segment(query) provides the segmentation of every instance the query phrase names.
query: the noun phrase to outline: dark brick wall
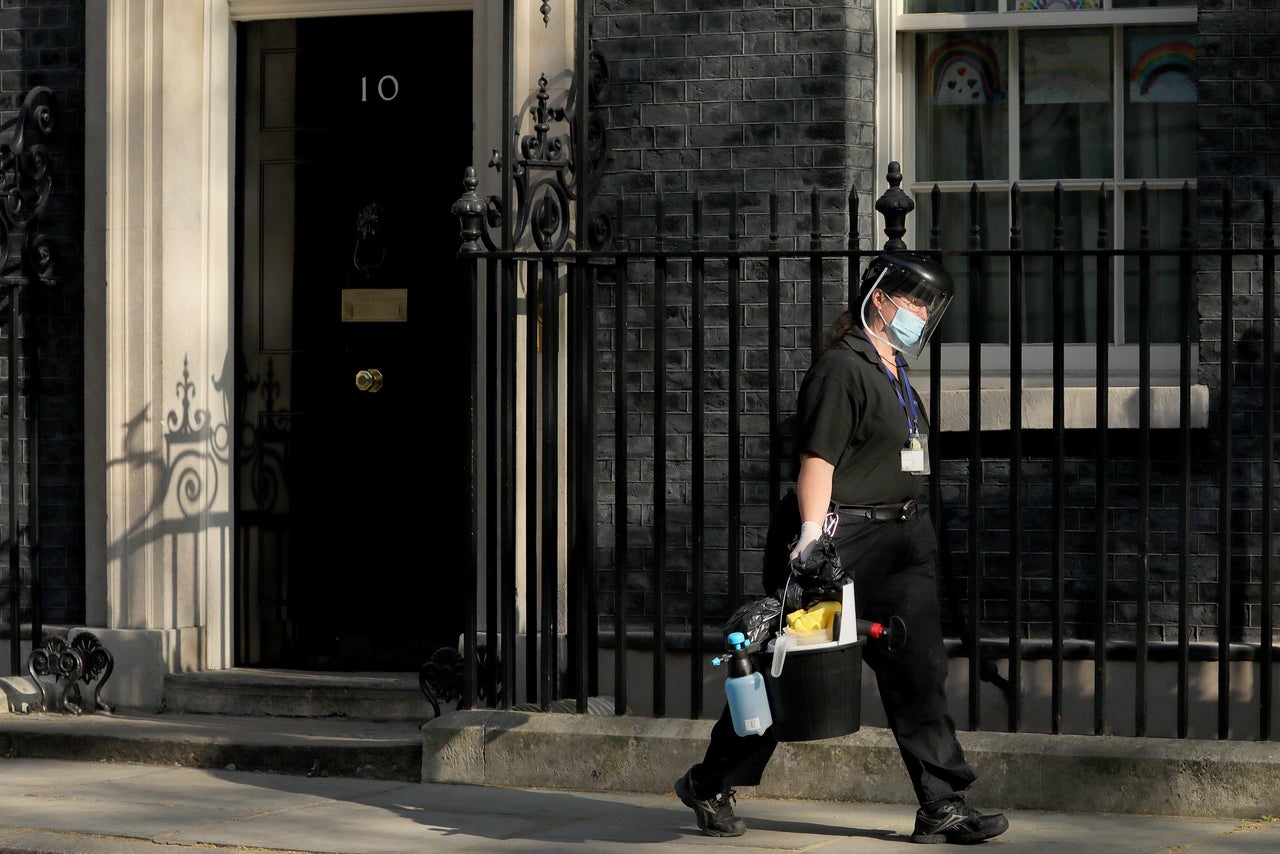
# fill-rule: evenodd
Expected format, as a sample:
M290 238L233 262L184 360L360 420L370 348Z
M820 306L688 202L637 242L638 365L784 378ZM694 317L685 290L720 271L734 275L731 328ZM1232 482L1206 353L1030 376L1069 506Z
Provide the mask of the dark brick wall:
M1224 544L1230 556L1231 620L1246 625L1245 637L1258 635L1263 557L1259 546L1263 530L1260 454L1264 443L1274 444L1278 424L1267 424L1263 411L1263 364L1276 358L1262 351L1263 282L1257 258L1233 262L1233 273L1224 293L1217 259L1204 263L1198 298L1201 378L1211 389L1211 424L1205 450L1216 459L1231 458L1231 476L1225 483L1216 478L1200 488L1207 505L1196 534L1214 560L1204 560L1204 573L1195 577L1202 588L1215 587L1204 614L1216 619L1217 585L1220 575L1216 559ZM1264 204L1269 192L1274 194L1280 169L1280 8L1269 0L1201 1L1198 22L1198 152L1199 242L1205 249L1227 244L1240 250L1274 244L1274 234L1266 236ZM1229 538L1223 536L1216 510L1225 490L1231 508ZM1230 226L1224 226L1224 209L1229 212ZM1266 558L1275 573L1275 555ZM1229 299L1230 324L1223 307Z
M967 433L947 433L943 439L944 462L940 474L945 543L958 585L959 607L966 621L972 619L971 586L976 571L980 586L979 635L991 639L1009 639L1013 630L1013 523L1015 506L1018 512L1021 584L1020 638L1048 640L1060 629L1063 638L1092 641L1105 620L1107 641L1132 642L1137 636L1143 562L1147 574L1148 642L1175 643L1179 640L1179 603L1183 591L1183 496L1189 496L1185 570L1190 642L1216 641L1219 625L1217 480L1219 472L1213 436L1208 430L1191 430L1190 487L1183 490L1181 438L1173 429L1152 432L1145 474L1141 462L1141 435L1135 430L1111 430L1107 436L1105 465L1097 464L1097 434L1091 430L1066 430L1061 465L1055 462L1052 431L1023 431L1019 490L1013 490L1008 433L984 433L978 469L971 472ZM1238 567L1233 584L1229 622L1234 640L1258 640L1260 588L1257 571L1257 542L1237 532ZM943 606L952 633L960 634L951 601ZM978 496L976 515L969 508L970 477L975 477ZM1097 507L1101 471L1106 490L1106 509L1100 516ZM1063 510L1060 520L1054 512L1054 489L1060 490ZM1145 550L1141 537L1144 512L1148 527ZM976 537L976 566L970 553L971 538Z
M827 233L846 233L845 197L854 186L862 197L863 229L869 228L873 187L874 68L870 0L848 3L811 0L777 4L769 0L601 0L592 6L591 45L607 59L610 82L599 112L607 129L608 160L597 210L612 216L621 197L628 236L651 237L657 229L651 215L632 221L629 213L648 210L653 196L663 193L666 209L665 235L688 236L693 194L701 192L709 213L706 229L721 235L731 193L738 192L744 234L768 231L750 221L768 218L767 193L779 191L782 234L807 233L810 190L824 191Z
M1228 183L1238 204L1236 220L1252 221L1255 225L1239 227L1237 239L1260 238L1261 211L1260 202L1263 186L1280 174L1280 11L1270 0L1239 0L1233 3L1216 0L1200 4L1198 53L1199 181L1201 190L1216 200ZM1204 228L1213 230L1218 223L1209 221Z
M621 200L622 220L613 226L636 246L649 247L659 232L667 245L686 244L696 231L709 245L723 247L732 233L745 245L762 245L773 227L770 196L775 194L780 248L808 245L810 231L820 231L828 248L846 246L850 190L858 195L857 226L869 234L878 178L873 174L874 70L870 0L850 2L735 0L600 0L592 6L591 44L608 61L609 85L598 108L607 130L607 162L595 212L614 216ZM731 605L729 563L736 559L743 573L738 589L753 599L758 593L758 556L766 523L769 429L764 270L743 270L738 314L742 319L741 446L730 451L728 414L729 302L723 283L708 290L703 332L707 350L703 380L706 398L704 595L709 624L720 624ZM691 416L693 376L691 288L673 272L665 307L668 435L663 589L670 594L671 632L688 631L694 564ZM628 369L642 391L629 398L628 535L628 607L634 615L651 612L655 593L653 340L654 294L646 282L633 282L628 292ZM809 354L796 351L796 342L807 335L809 292L797 267L784 272L781 298L786 366L781 412L789 411ZM614 434L612 363L604 363L599 378L602 396L598 419L602 447ZM730 543L730 462L741 462L744 527L741 540ZM840 313L845 299L843 269L830 268L821 296L828 318ZM616 509L606 497L600 511L599 560L612 564ZM614 292L605 287L598 336L605 352L614 351ZM613 601L613 574L601 573L603 608ZM612 474L601 475L600 496L612 495ZM702 219L694 223L694 195L701 196ZM659 193L663 204L663 223L656 222ZM818 224L811 220L816 190Z
M0 7L0 113L5 121L15 119L28 91L45 85L53 91L54 123L47 141L52 188L45 212L37 222L12 231L10 264L28 254L23 243L30 231L46 236L54 258L51 283L35 285L17 275L20 309L19 359L16 372L7 355L12 326L6 302L0 324L4 342L0 354L0 394L5 397L0 419L0 435L8 436L10 413L16 410L19 445L16 456L4 440L0 460L0 535L9 544L10 468L16 464L22 623L33 620L33 570L38 568L42 623L71 624L84 620L83 423L83 338L84 78L85 18L83 1L10 0ZM11 566L7 556L0 568L0 621L7 631L11 616ZM17 378L16 408L9 399L8 376ZM32 476L38 472L38 511L33 513ZM12 129L0 130L0 140L11 142Z

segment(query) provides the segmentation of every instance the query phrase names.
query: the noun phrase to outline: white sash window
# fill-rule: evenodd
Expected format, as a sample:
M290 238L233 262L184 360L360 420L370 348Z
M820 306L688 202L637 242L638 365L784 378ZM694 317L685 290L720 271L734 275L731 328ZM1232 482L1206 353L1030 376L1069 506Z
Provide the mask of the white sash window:
M1181 199L1184 182L1194 189L1196 173L1196 5L1113 0L903 0L882 13L881 24L894 34L880 41L880 62L894 73L882 76L880 162L900 160L906 189L916 202L906 239L913 248L928 247L934 228L944 249L971 246L970 194L976 185L983 249L1009 249L1011 220L1010 188L1018 185L1021 246L1026 249L1051 249L1055 226L1054 187L1062 184L1061 241L1066 249L1097 249L1100 228L1107 228L1109 247L1176 248L1181 234ZM1113 322L1102 333L1118 350L1114 370L1125 372L1127 346L1138 341L1138 289L1147 287L1152 306L1152 340L1159 346L1178 342L1177 258L1155 258L1149 280L1139 283L1137 259L1115 258L1109 295ZM1053 327L1050 259L1033 257L1025 262L1022 321L1025 368L1031 373L1047 370ZM1095 345L1099 336L1095 261L1091 258L1067 260L1065 331L1067 345ZM1006 258L991 258L984 276L985 305L977 330L984 345L984 364L1007 364L1010 324ZM942 330L943 343L964 344L970 338L968 273L963 264L950 265L959 290ZM1176 346L1162 346L1153 351L1156 368L1176 368ZM1139 189L1145 182L1149 193L1145 233L1141 227ZM941 214L934 222L929 194L936 184L941 192ZM1092 346L1067 359L1090 371Z

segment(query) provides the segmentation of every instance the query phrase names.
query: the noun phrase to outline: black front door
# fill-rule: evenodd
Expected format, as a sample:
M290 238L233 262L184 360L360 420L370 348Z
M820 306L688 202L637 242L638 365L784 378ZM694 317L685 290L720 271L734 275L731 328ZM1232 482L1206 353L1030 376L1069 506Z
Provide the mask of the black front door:
M237 465L237 661L240 665L340 670L416 670L439 646L455 644L462 626L458 568L465 544L465 384L468 373L467 299L453 274L459 227L450 212L471 154L471 14L430 13L254 22L239 29L240 59L237 334L239 350Z

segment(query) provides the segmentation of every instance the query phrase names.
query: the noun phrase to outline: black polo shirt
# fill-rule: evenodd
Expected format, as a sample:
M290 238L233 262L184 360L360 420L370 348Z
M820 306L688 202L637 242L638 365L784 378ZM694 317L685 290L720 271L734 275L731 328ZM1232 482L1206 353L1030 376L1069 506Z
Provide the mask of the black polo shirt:
M909 435L907 414L897 392L906 400L906 390L895 382L884 368L872 343L857 329L820 355L805 375L798 393L794 449L797 467L801 453L813 453L834 465L832 501L848 505L898 504L923 494L928 478L901 471L901 453ZM926 415L919 397L915 398L920 435L928 435Z

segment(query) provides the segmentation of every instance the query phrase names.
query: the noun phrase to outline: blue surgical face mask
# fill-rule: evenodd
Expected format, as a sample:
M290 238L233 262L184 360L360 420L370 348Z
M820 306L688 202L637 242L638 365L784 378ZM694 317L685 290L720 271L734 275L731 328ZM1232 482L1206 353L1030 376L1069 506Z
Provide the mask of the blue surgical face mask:
M892 319L887 321L886 325L904 347L912 347L918 342L926 326L926 322L914 313L904 308L895 301L893 302L897 310Z

